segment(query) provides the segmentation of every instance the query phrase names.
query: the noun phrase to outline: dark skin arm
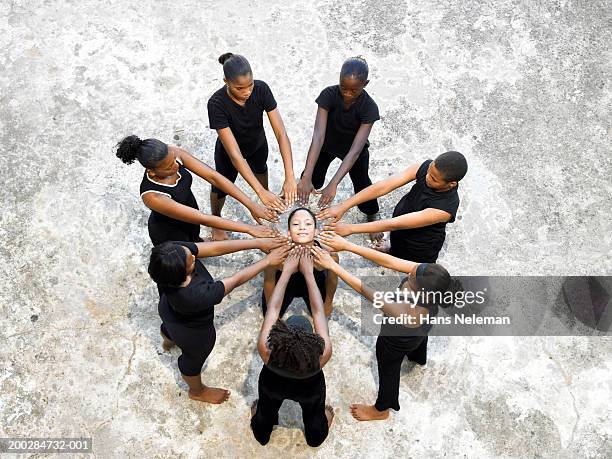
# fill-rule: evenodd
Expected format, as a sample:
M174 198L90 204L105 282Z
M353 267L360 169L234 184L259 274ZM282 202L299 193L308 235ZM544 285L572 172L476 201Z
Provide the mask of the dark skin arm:
M332 313L333 300L334 296L337 289L338 279L337 275L332 272L328 272L325 284L326 294L326 298L324 304L324 310L327 317ZM276 272L283 268L280 266L269 266L264 272L264 281L263 285L264 295L268 303L276 284ZM337 263L339 259L337 254L333 253L330 255ZM317 270L322 267L316 265Z
M275 109L267 113L270 123L278 143L280 152L283 162L285 178L281 193L285 200L285 205L290 206L297 200L297 185L294 174L292 154L292 149L282 118L278 109Z
M320 236L321 242L335 251L349 251L368 259L381 266L400 272L416 275L416 269L420 263L404 260L371 248L358 245L351 242L332 232L323 232Z
M251 225L240 222L236 222L219 217L205 214L196 209L190 207L179 203L173 200L170 197L157 193L150 192L143 195L142 199L146 206L150 209L177 220L231 231L246 233L256 237L274 237L274 229L259 225Z
M299 268L303 275L306 281L313 319L314 332L323 338L325 345L324 350L320 358L320 365L321 369L331 359L332 353L332 343L329 335L328 324L322 297L313 274L313 260L311 254L307 252L302 254L300 261Z
M279 319L280 311L287 286L292 274L298 271L299 255L295 249L286 259L281 275L267 303L267 307L266 314L263 321L258 340L258 351L264 363L267 364L270 356L270 351L267 345L268 336L272 327Z
M312 176L315 165L319 157L325 136L328 113L324 108L318 107L316 115L312 139L308 152L305 167L300 181L298 185L298 196L300 201L303 205L307 205L309 200L310 194L314 193L314 188L312 184Z
M317 193L321 195L318 205L321 208L328 206L333 200L336 194L339 183L350 170L359 156L364 147L373 126L373 123L362 124L358 130L349 151L343 160L339 168L330 181L327 186Z
M202 242L196 243L198 250L198 258L219 256L244 250L255 249L259 249L267 253L274 249L284 246L291 247L291 242L286 236L278 236L274 238L260 238L241 240L231 240L208 242Z
M186 151L178 147L169 145L168 147L182 162L186 168L212 185L220 189L236 199L244 205L250 212L259 225L263 219L273 222L278 222L278 217L275 212L253 201L245 194L233 183L225 177Z
M239 271L233 275L222 280L225 288L225 295L227 295L237 287L248 281L272 264L281 263L289 253L290 247L285 245L271 251L268 255L261 260Z
M357 233L372 233L428 226L437 223L449 221L452 217L450 213L439 209L432 208L428 208L417 212L413 212L389 219L359 224L349 224L338 222L328 224L323 226L325 231L332 231L341 236L346 236Z
M352 288L371 302L375 302L375 290L364 283L358 277L347 271L335 262L327 252L317 247L313 247L311 250L316 261L337 274L341 278ZM429 312L426 308L406 304L383 302L381 309L386 315L396 317L403 315L413 316L414 320L410 323L402 324L408 328L418 328L423 321L428 316Z
M323 220L329 219L333 222L340 220L345 213L351 208L360 204L377 198L386 195L397 188L406 184L416 179L416 174L421 164L416 164L409 167L403 171L384 180L377 182L362 190L343 202L323 210L317 216L317 218Z
M257 179L251 169L241 152L238 144L230 128L217 129L218 136L225 150L228 154L232 163L239 173L247 182L256 193L264 205L271 209L282 213L284 210L284 204L280 197L270 191L265 189Z

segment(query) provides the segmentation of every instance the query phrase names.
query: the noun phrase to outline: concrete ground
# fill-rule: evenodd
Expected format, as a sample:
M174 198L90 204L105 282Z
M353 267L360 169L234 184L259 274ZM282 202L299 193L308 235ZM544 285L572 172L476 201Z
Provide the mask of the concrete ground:
M328 440L317 450L305 446L298 407L287 402L268 447L260 447L247 425L261 362L255 351L262 278L255 279L226 298L217 312L217 344L203 372L204 382L232 389L229 403L212 407L188 400L176 364L177 352L162 353L154 287L145 270L150 246L146 228L147 212L137 193L143 168L121 164L112 147L122 136L133 133L179 144L212 165L215 134L207 126L206 99L222 84L217 55L229 51L247 55L256 76L270 84L292 141L297 173L302 170L316 112L314 100L324 86L335 84L344 58L362 54L371 65L369 92L378 103L382 117L371 134L371 173L374 180L452 148L466 154L471 170L460 186L461 203L458 221L451 226L440 261L454 274L605 275L612 271L612 185L610 59L612 8L608 1L458 1L438 2L389 0L323 1L75 1L7 0L0 3L0 132L2 179L0 315L0 436L92 436L95 457L502 457L603 458L612 456L612 342L609 337L432 338L428 366L402 369L400 409L388 422L358 424L348 413L349 402L373 402L377 386L373 338L359 336L359 299L345 284L340 285L330 326L335 349L326 371L329 401L338 411ZM208 261L211 272L220 278L261 257L253 251ZM277 146L268 128L272 189L279 190L283 174ZM356 256L342 255L341 262L363 276L380 270ZM208 210L208 185L200 181L193 187L203 210ZM226 206L226 217L248 220L248 214L234 201ZM388 216L405 188L382 199L383 213ZM348 178L339 186L339 200L353 194ZM357 221L362 217L353 210L347 220Z

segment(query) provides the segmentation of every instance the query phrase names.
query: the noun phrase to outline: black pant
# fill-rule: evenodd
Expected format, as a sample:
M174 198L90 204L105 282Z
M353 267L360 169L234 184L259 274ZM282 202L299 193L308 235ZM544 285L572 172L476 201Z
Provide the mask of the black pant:
M373 184L368 174L369 164L369 152L367 148L364 148L350 170L349 175L352 182L355 194ZM333 160L337 158L342 159L344 158L325 151L322 149L313 170L312 183L315 189L320 189L324 184L328 168ZM376 214L379 210L378 200L374 199L369 201L364 202L358 205L359 210L368 215Z
M251 420L251 428L256 439L260 444L265 445L269 442L270 436L274 425L278 424L278 412L284 400L289 399L299 403L301 407L304 426L304 433L307 444L312 447L320 446L328 435L328 423L325 411L326 388L323 370L311 377L301 380L284 377L275 373L264 365L259 377L257 409Z
M216 171L225 177L233 183L236 179L238 175L238 171L233 164L229 155L225 150L219 140L217 140L214 157ZM254 152L245 157L244 154L249 152L242 152L249 166L254 174L263 174L267 172L268 145L266 142ZM219 198L227 197L227 193L212 185L211 192L216 193Z
M404 357L408 357L408 359L422 365L426 363L427 348L428 336L413 338L414 347L406 346L406 341L403 339L401 347L393 346L394 342L394 337L384 336L379 336L376 343L376 352L379 380L379 385L378 396L374 407L379 411L383 411L390 408L396 411L400 411L399 400L399 389L401 366Z
M213 323L209 326L201 328L196 328L190 327L176 319L167 301L161 300L159 307L159 314L162 319L162 323L160 328L163 334L176 343L182 352L178 359L178 367L182 374L186 376L196 376L200 374L204 364L214 347L216 340L216 331Z

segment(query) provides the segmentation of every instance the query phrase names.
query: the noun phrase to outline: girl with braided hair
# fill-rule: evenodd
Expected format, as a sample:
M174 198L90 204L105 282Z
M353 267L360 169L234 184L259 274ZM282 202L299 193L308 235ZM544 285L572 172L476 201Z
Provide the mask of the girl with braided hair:
M254 402L252 408L251 428L257 441L263 445L268 443L274 425L278 423L278 412L284 400L288 399L298 402L302 409L305 439L308 445L314 447L319 446L326 438L334 416L333 408L325 404L326 392L325 379L322 369L332 356L332 346L326 317L323 308L323 301L313 275L313 260L307 248L298 247L293 249L284 264L282 273L271 296L258 339L258 350L264 364L259 377L258 386L259 399ZM284 295L291 276L299 270L306 280L310 297L314 331L307 317L301 316L292 316L285 322L279 318Z

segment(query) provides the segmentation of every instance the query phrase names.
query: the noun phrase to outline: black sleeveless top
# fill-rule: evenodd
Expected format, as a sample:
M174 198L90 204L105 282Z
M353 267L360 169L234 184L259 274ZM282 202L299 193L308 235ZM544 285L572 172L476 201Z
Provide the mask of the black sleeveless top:
M160 183L155 181L148 176L146 170L140 185L140 194L142 198L147 193L156 193L164 195L179 203L195 209L199 209L196 199L191 190L191 187L193 179L191 173L184 167L180 158L176 158L179 165L177 182L173 185ZM200 226L196 224L180 221L152 210L149 219L148 224L149 234L154 245L157 245L163 242L177 240L193 242L199 241L199 234Z

